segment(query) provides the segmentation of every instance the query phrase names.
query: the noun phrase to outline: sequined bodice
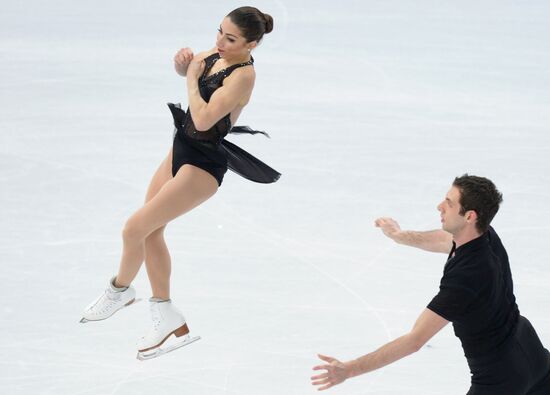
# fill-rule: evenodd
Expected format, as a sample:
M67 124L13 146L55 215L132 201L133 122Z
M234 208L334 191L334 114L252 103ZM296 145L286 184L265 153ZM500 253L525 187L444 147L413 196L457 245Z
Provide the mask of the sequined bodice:
M233 65L210 75L208 75L213 66L220 57L217 52L205 58L205 69L198 82L200 95L207 103L215 91L223 85L223 80L233 72L237 68L253 64L254 61L252 57L250 61ZM186 136L206 145L218 145L228 133L231 128L230 114L227 114L212 127L206 131L197 131L193 122L189 108L188 108L183 129Z

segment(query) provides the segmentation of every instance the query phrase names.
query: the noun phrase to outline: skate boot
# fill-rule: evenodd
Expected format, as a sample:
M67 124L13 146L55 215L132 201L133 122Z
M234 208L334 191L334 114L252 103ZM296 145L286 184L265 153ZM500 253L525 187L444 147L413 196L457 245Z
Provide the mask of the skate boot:
M116 312L124 307L129 305L135 301L135 289L131 286L124 288L115 288L114 284L115 276L110 280L109 285L101 296L86 308L83 314L83 317L80 322L85 323L91 321L97 321L106 319L113 315Z
M152 322L152 327L146 336L142 337L138 342L138 350L137 359L142 360L151 359L189 344L201 338L199 337L191 337L185 319L181 313L171 302L171 300L164 301L154 298L149 299Z

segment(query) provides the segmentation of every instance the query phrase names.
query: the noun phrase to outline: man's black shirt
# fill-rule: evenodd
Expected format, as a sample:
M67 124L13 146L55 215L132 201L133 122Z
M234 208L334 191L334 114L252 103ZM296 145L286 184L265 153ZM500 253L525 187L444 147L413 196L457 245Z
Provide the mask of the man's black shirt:
M460 339L466 357L471 358L486 355L500 348L513 334L520 313L513 292L513 283L507 253L497 234L491 226L488 231L479 237L457 248L454 243L448 258L440 284L440 291L429 304L428 308L452 323L455 334Z

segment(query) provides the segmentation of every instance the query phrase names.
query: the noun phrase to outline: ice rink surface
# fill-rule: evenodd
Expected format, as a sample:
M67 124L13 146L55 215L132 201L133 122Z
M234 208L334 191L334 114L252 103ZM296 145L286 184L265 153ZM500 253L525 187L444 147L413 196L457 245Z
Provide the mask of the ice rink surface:
M446 257L396 245L372 225L377 216L393 216L407 229L439 228L437 206L455 177L466 172L491 177L504 194L504 203L494 223L510 255L519 308L533 323L546 347L550 346L550 271L546 252L550 231L550 4L545 1L258 1L253 4L274 17L275 29L254 53L257 78L253 98L237 123L268 131L272 136L234 136L229 139L284 173L275 185L252 184L229 171L216 197L168 226L167 237L173 260L172 299L183 310L193 333L202 336L202 341L153 361L137 362L135 342L150 325L146 302L151 293L144 270L134 282L141 302L103 322L79 325L82 309L103 291L120 260L122 224L141 205L150 177L171 146L172 126L166 101L187 103L185 80L173 72L172 57L179 48L190 45L196 52L214 47L216 29L226 13L243 3L231 1L2 1L0 16L0 313L0 394L300 395L317 393L309 382L318 351L345 360L362 355L407 332L437 290ZM381 370L338 385L327 394L442 395L464 394L469 386L469 371L450 324L418 353Z

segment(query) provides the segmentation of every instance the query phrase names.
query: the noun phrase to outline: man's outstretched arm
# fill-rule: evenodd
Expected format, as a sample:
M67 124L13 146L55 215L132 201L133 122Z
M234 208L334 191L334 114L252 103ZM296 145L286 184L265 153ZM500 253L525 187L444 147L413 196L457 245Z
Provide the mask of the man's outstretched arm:
M328 364L315 366L312 370L324 370L324 372L311 377L312 385L319 386L317 390L324 390L342 382L346 379L370 372L392 363L417 351L449 322L431 310L425 309L418 318L411 332L392 341L386 344L377 350L354 360L346 362L342 362L334 358L322 355L317 356Z
M375 226L380 228L386 236L397 242L397 243L422 249L430 252L449 253L452 248L452 235L444 230L440 229L428 231L405 231L401 229L397 221L388 217L382 217L375 220Z

